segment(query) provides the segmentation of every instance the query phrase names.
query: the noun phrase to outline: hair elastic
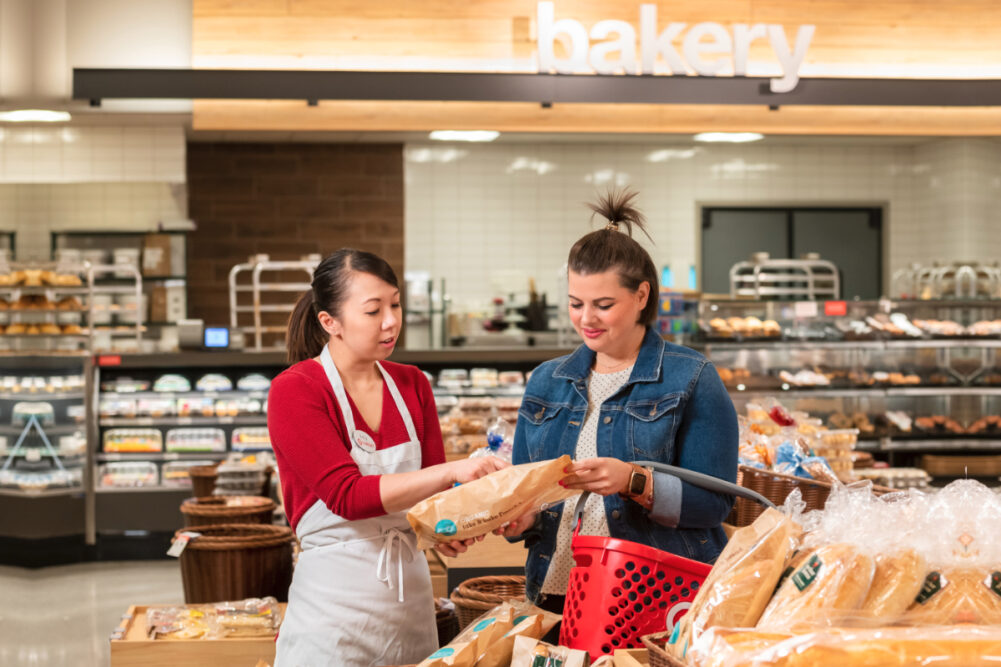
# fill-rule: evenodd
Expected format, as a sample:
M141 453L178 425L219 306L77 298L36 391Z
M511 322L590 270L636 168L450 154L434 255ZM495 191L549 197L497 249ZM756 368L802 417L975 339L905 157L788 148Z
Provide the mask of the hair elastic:
M606 225L605 230L619 231L619 223L615 221L611 221Z

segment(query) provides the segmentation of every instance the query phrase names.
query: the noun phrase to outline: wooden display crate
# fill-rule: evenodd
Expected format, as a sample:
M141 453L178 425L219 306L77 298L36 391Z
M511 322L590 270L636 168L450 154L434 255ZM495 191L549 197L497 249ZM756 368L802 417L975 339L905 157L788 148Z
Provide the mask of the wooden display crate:
M178 640L150 640L146 634L146 615L147 605L132 605L123 617L119 627L110 640L111 667L174 667L181 665L188 667L218 667L222 665L244 665L252 667L260 660L273 665L275 656L275 639L270 637ZM286 604L280 603L283 615Z
M614 652L613 658L615 667L649 667L650 663L647 649L619 649Z

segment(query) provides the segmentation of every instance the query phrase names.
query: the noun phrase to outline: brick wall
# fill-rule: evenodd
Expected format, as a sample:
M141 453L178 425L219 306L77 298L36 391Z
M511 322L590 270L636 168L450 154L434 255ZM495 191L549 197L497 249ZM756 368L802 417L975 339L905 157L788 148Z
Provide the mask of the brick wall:
M229 313L227 279L230 268L256 253L268 253L274 260L291 260L312 252L324 255L347 245L379 254L393 266L401 280L403 275L403 146L398 144L296 144L189 143L187 150L187 169L190 218L198 225L188 240L188 315L212 323L228 323Z

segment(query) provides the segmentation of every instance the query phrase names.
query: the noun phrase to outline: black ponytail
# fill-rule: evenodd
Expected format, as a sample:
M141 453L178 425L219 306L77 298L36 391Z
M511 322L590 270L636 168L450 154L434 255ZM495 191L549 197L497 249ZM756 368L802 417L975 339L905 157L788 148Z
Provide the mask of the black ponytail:
M286 341L287 347L287 360L290 365L318 356L329 339L329 334L323 329L318 320L319 313L324 311L334 317L339 316L341 307L346 297L352 271L371 274L397 289L399 285L395 272L385 260L375 254L350 248L343 248L325 258L314 271L310 289L300 296L288 321Z
M632 237L634 229L639 229L652 240L647 230L644 215L632 204L638 193L633 190L610 190L596 202L587 205L591 210L608 221L605 227L585 235L574 244L569 253L568 270L583 275L601 273L613 269L617 271L621 285L635 292L643 282L647 282L650 289L646 305L640 315L639 323L649 326L656 321L659 297L659 282L656 268L648 252Z

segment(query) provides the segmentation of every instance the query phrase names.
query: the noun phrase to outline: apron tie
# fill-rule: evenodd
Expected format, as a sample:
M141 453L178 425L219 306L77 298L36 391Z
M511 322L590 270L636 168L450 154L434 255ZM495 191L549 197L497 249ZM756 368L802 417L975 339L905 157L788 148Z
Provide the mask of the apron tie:
M406 534L396 528L391 528L386 531L384 541L377 563L376 576L377 580L384 583L392 590L393 586L391 571L395 547L395 558L397 569L397 579L399 591L398 598L400 603L404 602L403 584L404 580L403 566L404 546L407 551L407 562L412 561L415 555L415 548L407 538Z

